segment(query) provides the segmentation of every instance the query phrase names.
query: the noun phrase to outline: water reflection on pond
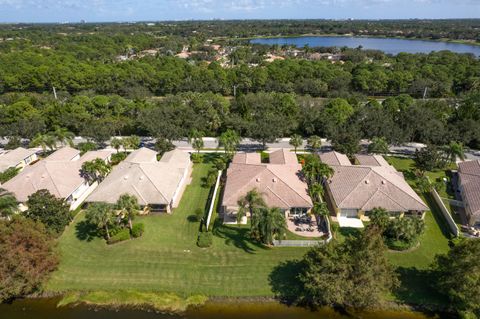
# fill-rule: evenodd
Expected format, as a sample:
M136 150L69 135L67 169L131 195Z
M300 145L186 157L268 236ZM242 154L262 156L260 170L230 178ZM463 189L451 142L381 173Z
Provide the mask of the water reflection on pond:
M349 316L336 312L332 309L327 308L314 312L302 308L288 307L274 302L256 303L244 303L221 302L209 303L203 307L189 309L185 315L162 314L150 311L134 310L114 310L98 309L88 306L67 307L57 308L58 299L51 298L49 299L31 299L16 301L11 304L0 304L0 319L7 319L108 319L112 318L119 319L174 319L178 318L197 319L238 319L242 318L261 319L291 319L295 318L310 319L340 319L351 318L374 319L412 319L445 318L445 316L433 315L427 315L422 313L385 311L359 314L354 316Z

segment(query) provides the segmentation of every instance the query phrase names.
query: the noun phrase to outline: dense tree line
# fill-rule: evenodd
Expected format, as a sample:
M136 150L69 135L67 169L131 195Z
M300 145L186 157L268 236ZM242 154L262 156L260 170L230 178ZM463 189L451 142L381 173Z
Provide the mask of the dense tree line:
M232 99L211 93L182 93L161 98L136 100L126 99L116 95L96 95L87 93L73 96L66 95L57 101L50 94L5 94L0 97L0 136L21 137L44 143L40 134L55 136L68 134L62 128L100 144L115 135L132 135L160 137L170 141L190 136L192 131L200 132L204 136L217 136L229 129L233 129L242 136L252 138L263 144L296 133L306 137L314 135L330 138L338 149L348 154L358 152L358 143L361 138L373 139L377 137L392 145L411 141L443 146L453 140L473 148L480 147L480 92L474 91L454 99L415 100L410 95L401 95L387 98L381 103L376 100L366 100L362 97L352 96L346 98L323 99L289 93L249 93Z
M290 59L252 66L242 62L226 69L217 62L208 63L204 62L197 63L163 55L121 62L105 59L78 58L75 52L68 51L25 48L21 51L11 50L0 55L0 92L51 92L53 87L60 91L75 93L90 90L99 94L116 94L134 98L152 95L162 96L184 92L212 92L228 96L236 93L241 94L264 91L290 93L308 94L321 97L342 96L349 92L355 92L367 95L396 95L402 93L407 93L417 97L422 97L426 89L427 97L447 97L454 96L478 87L480 78L480 61L471 55L451 53L447 51L428 54L400 54L395 57L372 60L362 57L360 61L348 61L343 64L333 64L329 61L310 61L299 59Z
M429 20L424 20L294 20L272 20L196 21L159 22L152 26L145 23L103 23L56 25L43 25L27 24L5 25L0 28L0 34L5 37L24 36L28 34L35 34L38 38L40 33L47 33L53 35L63 34L102 33L110 35L119 34L123 35L149 33L159 37L168 35L206 37L248 37L261 35L270 36L308 34L345 34L379 36L401 36L409 38L418 38L441 39L441 38L479 40L479 33L480 21L476 19Z

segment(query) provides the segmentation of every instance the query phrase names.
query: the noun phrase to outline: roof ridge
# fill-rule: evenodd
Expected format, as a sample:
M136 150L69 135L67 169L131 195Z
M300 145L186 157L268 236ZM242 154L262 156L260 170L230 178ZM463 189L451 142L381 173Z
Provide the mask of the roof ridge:
M389 183L411 198L418 202L419 202L418 199L413 196L399 187L395 184L390 181L391 180L386 179L388 183ZM380 174L374 169L371 170L380 177L382 178L385 177ZM403 179L407 186L411 188L405 180ZM422 202L424 201L420 201L422 205L427 206ZM418 196L413 189L411 190Z
M369 170L360 180L357 184L349 193L338 205L339 206L349 198L353 193L361 184L367 176L371 174L372 168L370 167L362 167L360 168L365 168ZM340 167L355 167L355 165L349 166L343 166L343 165Z
M291 205L284 200L272 189L268 186L265 188L269 190L273 193L271 194L273 194L279 199L283 202L288 206L289 206Z
M148 179L152 184L156 190L160 193L163 198L167 203L169 202L165 195L163 193L156 185L153 181L144 170L141 164L142 163L136 163L139 167L140 169L143 173Z
M44 162L45 165L43 165L45 169L48 174L47 174L55 188L59 196L61 197L61 193L52 177L52 175L47 166L48 162Z
M145 203L147 206L148 204L147 200L143 197L139 190L136 188L134 184L131 184L131 185L134 190L140 197Z
M362 209L371 201L376 194L380 192L381 193L401 207L405 210L406 208L405 206L401 204L386 193L382 191L378 186L377 189L367 201L363 204Z
M292 190L303 199L305 200L305 198L303 196L287 183L280 177L271 170L270 170L268 166L267 169L268 170L275 176L281 180L286 186Z
M263 166L264 168L265 169L261 171L254 175L253 176L253 177L246 182L244 184L239 190L240 190L244 188L254 179L260 174L264 172L267 168L268 169L266 165L248 164L242 164L240 165L253 166ZM234 195L230 196L233 197L233 196ZM229 199L228 197L227 200Z

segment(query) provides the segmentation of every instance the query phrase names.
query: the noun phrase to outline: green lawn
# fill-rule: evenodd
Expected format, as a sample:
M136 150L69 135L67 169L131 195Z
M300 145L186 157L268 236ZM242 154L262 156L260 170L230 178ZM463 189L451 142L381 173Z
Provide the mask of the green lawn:
M170 215L162 215L143 217L137 219L145 224L146 230L142 238L110 246L106 245L105 241L93 235L83 222L83 213L79 214L74 222L60 238L61 262L60 266L46 286L48 292L77 291L106 291L129 290L175 293L184 297L196 294L203 294L209 296L273 296L269 280L271 275L276 279L272 282L279 283L288 281L295 272L295 263L287 262L301 258L308 248L265 248L247 239L248 227L223 225L219 219L215 219L213 247L206 249L198 248L195 243L198 234L199 224L190 218L197 208L206 209L209 189L202 187L202 178L206 176L211 164L195 164L193 174L192 184L187 187L179 207ZM404 283L403 289L391 298L399 301L416 303L421 302L436 303L441 302L441 298L431 292L428 284L431 280L426 270L436 254L446 252L449 247L443 221L435 210L427 213L426 220L427 226L426 231L421 239L421 246L410 252L397 253L389 252L388 257L397 268ZM396 160L395 164L409 165L407 161Z
M196 208L205 208L209 189L201 187L201 180L211 167L207 164L195 164L192 184L187 187L179 207L170 215L153 216L137 218L146 225L143 238L108 246L103 239L92 236L82 222L84 217L82 212L78 215L75 221L60 238L61 262L60 266L46 286L47 291L89 290L109 290L130 289L146 291L171 292L186 296L194 294L204 294L210 296L268 296L272 295L269 283L269 275L275 266L286 260L300 258L307 249L292 248L268 249L258 246L247 239L247 228L231 226L224 226L217 222L213 246L208 249L202 249L195 246L199 223L189 221L189 216L194 214Z
M427 212L425 217L426 229L420 240L420 244L417 248L407 252L388 252L388 258L396 267L402 281L402 287L395 297L396 298L405 302L422 303L439 303L446 302L443 297L434 292L430 285L434 280L427 270L434 260L435 255L445 253L449 250L448 242L448 238L450 234L447 224L432 197L429 195L421 196L425 203L430 207L431 211ZM412 173L415 168L413 160L404 158L394 157L386 157L387 161L399 171L403 173L408 183L415 188L414 177ZM443 178L447 176L445 171L440 170L433 172L425 172L433 182L438 178ZM444 187L438 191L442 197L448 197L453 196L447 192L447 187Z

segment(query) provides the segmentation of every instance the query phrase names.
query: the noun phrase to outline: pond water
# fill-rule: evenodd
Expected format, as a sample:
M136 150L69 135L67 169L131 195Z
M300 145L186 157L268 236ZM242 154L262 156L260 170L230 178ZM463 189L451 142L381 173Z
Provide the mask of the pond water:
M412 53L428 53L435 51L449 50L458 53L471 53L480 57L480 46L474 45L436 41L389 38L358 37L340 36L304 36L302 37L261 38L249 40L253 43L271 45L294 45L298 47L303 47L307 45L310 47L343 47L356 48L361 46L365 49L371 49L384 51L386 53L395 55L401 52Z
M213 302L199 308L191 308L183 316L168 314L163 314L139 310L112 310L98 309L88 306L65 307L57 308L58 299L50 298L48 299L28 299L15 301L11 304L0 304L0 319L7 319L121 319L176 319L180 318L193 319L241 319L245 318L254 319L295 319L299 318L306 319L345 319L349 318L376 319L416 319L439 318L448 318L440 315L429 315L413 312L396 312L384 311L372 313L364 313L353 316L338 313L328 307L314 312L302 308L290 307L273 302L257 303L242 302L238 303L226 302Z

